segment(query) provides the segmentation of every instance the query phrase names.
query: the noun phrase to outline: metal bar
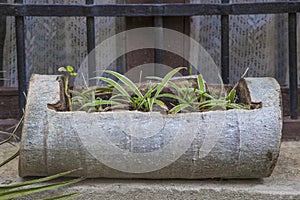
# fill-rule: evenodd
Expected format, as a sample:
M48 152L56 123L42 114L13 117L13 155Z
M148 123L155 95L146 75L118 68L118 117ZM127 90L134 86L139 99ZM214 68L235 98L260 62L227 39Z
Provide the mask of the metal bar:
M16 16L15 18L16 26L15 24L16 34L16 44L17 62L18 80L18 84L19 100L20 116L24 115L23 114L23 110L25 109L26 102L25 95L27 92L26 72L26 68L25 47L25 30L24 17L22 16ZM18 0L18 3L23 3L23 0Z
M4 79L3 81L4 76L3 59L4 46L6 31L6 17L4 16L0 16L0 87L4 85Z
M288 16L288 38L289 44L288 42L289 48L289 77L290 97L290 115L291 119L297 119L298 117L298 78L297 73L298 75L297 68L297 17L296 13L289 13Z
M0 87L3 86L4 86L4 71L3 62L4 58L3 58L5 38L6 34L6 16L0 16ZM0 3L7 3L7 0L0 0Z
M95 28L94 17L87 17L86 21L87 35L87 42L88 60L88 72L89 78L91 78L95 76L96 66L96 62L95 51L93 51L95 48ZM86 0L86 4L94 4L94 0ZM96 82L91 80L88 82L92 85Z
M157 76L163 76L163 74L162 69L160 64L163 64L163 50L162 50L164 46L163 43L164 39L163 38L163 17L159 16L155 16L154 19L154 26L158 29L155 29L155 46L156 48L154 50L154 64L155 62L154 75ZM163 2L160 0L155 0L154 2L158 4L160 4Z
M73 16L86 16L90 17L95 16L114 16L118 17L125 16L184 16L207 15L231 15L254 14L261 14L292 13L300 12L300 2L267 2L263 3L247 3L203 4L186 4L182 3L172 4L113 4L91 5L77 5L47 4L43 5L31 4L0 4L0 15L9 16L58 16L62 17Z
M229 82L229 41L229 16L227 15L221 15L221 74L223 81L224 84L228 84ZM222 3L229 3L229 0L222 0Z

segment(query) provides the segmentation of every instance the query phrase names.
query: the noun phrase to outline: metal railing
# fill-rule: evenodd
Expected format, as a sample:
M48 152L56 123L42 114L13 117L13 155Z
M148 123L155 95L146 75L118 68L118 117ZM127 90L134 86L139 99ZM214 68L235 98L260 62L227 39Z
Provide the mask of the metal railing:
M229 3L229 0L222 0L222 4L159 4L157 0L155 4L112 4L94 5L94 0L86 0L86 5L56 5L45 4L41 5L35 4L23 4L23 0L17 0L18 4L0 4L0 16L14 16L16 21L17 64L18 72L18 78L20 101L20 107L24 108L25 104L25 100L22 93L27 91L25 65L25 43L24 16L54 17L70 17L79 16L87 17L87 48L89 53L95 46L94 17L98 16L105 17L118 17L151 16L157 17L155 21L157 21L156 25L159 25L159 17L166 16L187 16L210 15L221 15L221 65L222 69L221 73L224 83L228 83L229 79L229 68L230 62L229 57L230 53L229 42L229 15L262 14L278 14L283 13L288 14L288 38L289 42L288 46L289 62L289 76L290 98L290 115L292 119L297 119L298 115L298 93L297 60L297 15L300 11L300 2L293 1L285 2L246 3Z

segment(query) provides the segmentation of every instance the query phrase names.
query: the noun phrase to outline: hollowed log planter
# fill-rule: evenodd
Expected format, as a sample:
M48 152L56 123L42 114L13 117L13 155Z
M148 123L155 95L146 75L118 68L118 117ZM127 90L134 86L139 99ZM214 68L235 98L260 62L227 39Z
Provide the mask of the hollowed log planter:
M175 178L197 179L202 178L258 178L270 176L275 166L280 149L282 122L280 88L277 82L272 78L246 78L241 81L238 87L239 94L241 99L255 103L261 102L261 108L250 110L235 110L183 113L172 115L164 115L157 112L147 113L132 111L89 113L80 111L72 112L58 112L47 108L47 103L56 103L59 99L59 86L55 76L45 75L33 75L30 82L21 144L19 170L20 176L44 176L64 171L79 168L83 169L72 174L74 176L119 178L148 178L152 179Z

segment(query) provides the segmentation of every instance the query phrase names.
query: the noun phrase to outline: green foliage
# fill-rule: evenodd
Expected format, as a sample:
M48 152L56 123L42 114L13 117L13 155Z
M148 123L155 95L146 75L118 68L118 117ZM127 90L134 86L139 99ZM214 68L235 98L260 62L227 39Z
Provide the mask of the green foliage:
M120 81L115 81L114 79L105 77L97 77L93 78L107 83L107 86L98 88L84 90L81 92L69 90L74 95L72 99L73 105L79 106L79 110L84 110L88 112L103 111L108 111L116 108L120 109L129 108L131 110L137 110L147 112L152 111L155 105L171 114L182 112L200 112L212 110L241 109L250 109L250 106L236 103L236 89L238 82L227 94L222 83L219 94L210 93L201 74L197 74L197 86L193 87L190 83L180 85L170 79L177 73L185 67L178 67L171 71L162 78L153 76L146 79L154 81L154 82L149 81L147 88L142 91L137 85L124 75L110 70L104 70L104 73L109 74ZM172 105L172 108L168 108L163 98L175 99L179 103ZM162 92L166 86L176 92L174 93L170 93ZM73 74L73 68L67 67L65 70ZM241 77L242 78L246 75L247 69ZM190 67L188 72L192 73L192 67ZM102 98L105 93L107 94L106 99Z
M74 106L79 106L79 110L83 110L87 112L99 112L106 111L110 109L111 109L112 105L117 105L120 103L110 100L105 100L99 97L96 97L96 93L98 93L105 94L103 93L111 94L112 92L112 87L108 86L109 87L102 87L94 89L90 89L84 90L81 92L70 90L73 96L72 98L72 102Z
M250 110L250 105L236 104L236 88L237 84L232 88L228 94L225 92L221 92L222 95L208 94L207 87L203 78L201 74L197 74L197 88L194 88L190 85L186 86L187 85L179 85L170 81L169 83L170 87L176 91L176 95L167 93L160 96L172 98L178 100L179 104L170 109L168 113L189 112L200 112L212 110L216 110L239 109L243 109ZM151 79L160 80L162 78L155 77L150 77ZM224 91L224 86L221 84L221 90Z
M175 69L174 69L167 74L164 78L162 78L160 82L156 84L148 84L147 90L144 95L139 89L138 86L125 76L116 72L109 70L105 70L104 72L112 75L118 79L125 86L123 86L117 82L110 78L102 77L96 77L96 79L103 81L109 84L109 86L113 87L118 93L112 96L110 100L116 103L130 105L131 109L136 110L148 112L153 110L154 105L158 105L158 106L166 111L167 107L164 102L158 99L162 97L161 93L163 89L174 75L185 67L180 67ZM127 87L132 93L133 91L133 95L129 94L126 90Z
M50 176L47 177L24 182L13 184L6 186L0 186L0 200L4 200L23 196L40 192L65 186L76 183L82 180L81 178L72 180L55 183L49 183L45 185L41 185L35 186L35 184L39 184L47 182L66 175L75 171L77 170L73 170L69 171ZM78 194L76 193L71 193L73 194L64 195L65 199L69 197L73 197ZM62 196L58 197L49 198L52 199L61 199Z

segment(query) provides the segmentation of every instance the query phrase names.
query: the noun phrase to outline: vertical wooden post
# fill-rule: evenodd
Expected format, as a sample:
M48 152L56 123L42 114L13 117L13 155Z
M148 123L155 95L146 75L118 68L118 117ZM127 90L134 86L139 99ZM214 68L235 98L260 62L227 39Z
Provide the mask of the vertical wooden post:
M289 51L289 77L290 97L290 115L291 119L297 119L298 117L298 81L297 60L297 14L295 13L289 13L288 18L288 31Z
M4 85L4 79L3 81L4 75L3 60L4 45L6 33L6 16L0 16L0 87Z
M94 17L87 17L86 20L87 38L87 43L88 61L88 75L89 79L95 76L96 66L96 64L95 51L93 51L95 47L95 28ZM86 0L86 4L94 4L94 0ZM93 85L95 81L93 81L89 80L89 84Z
M156 28L155 33L155 46L156 48L154 50L154 64L155 62L154 75L157 76L163 76L163 72L160 66L160 64L163 64L163 61L164 51L162 50L164 47L163 41L164 42L163 36L164 38L163 27L163 17L159 16L155 16L157 17L154 17L154 27ZM162 0L155 0L153 1L157 4L161 4L162 2Z
M25 95L27 92L26 64L25 51L25 31L24 16L16 16L15 19L16 38L17 58L18 79L19 102L20 112L20 116L23 115L23 111L25 108L26 102ZM23 0L17 0L14 2L23 4Z
M224 84L228 84L229 82L229 62L230 64L229 57L229 51L230 53L229 46L229 16L227 15L221 15L221 74L223 81ZM222 0L222 3L229 3L229 0Z

